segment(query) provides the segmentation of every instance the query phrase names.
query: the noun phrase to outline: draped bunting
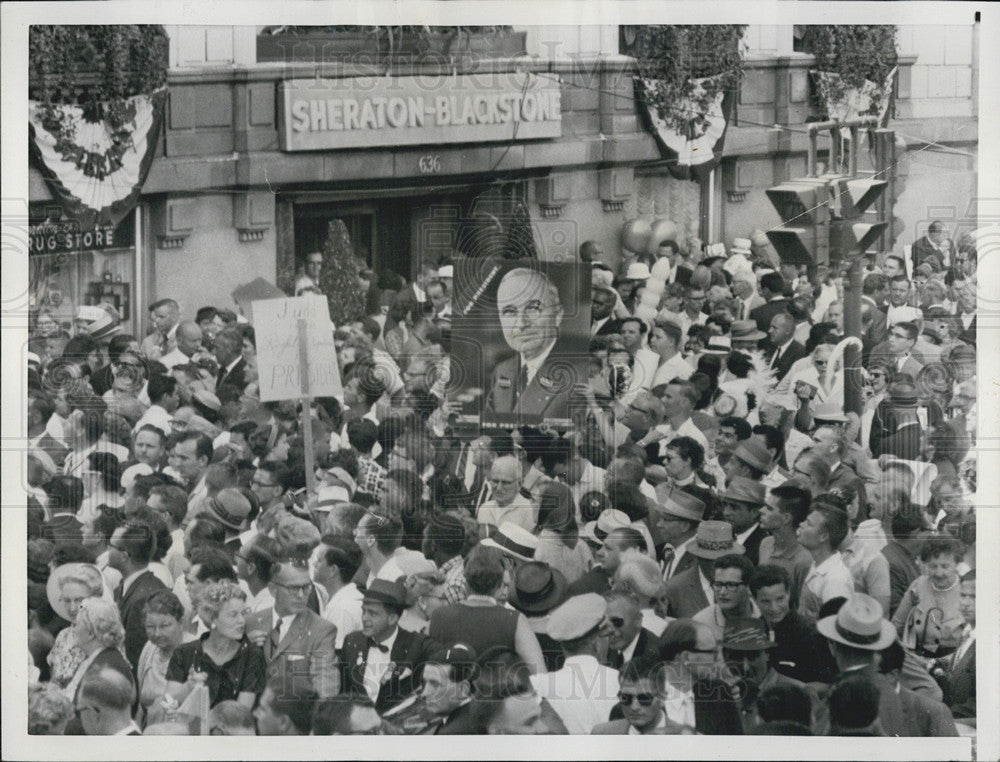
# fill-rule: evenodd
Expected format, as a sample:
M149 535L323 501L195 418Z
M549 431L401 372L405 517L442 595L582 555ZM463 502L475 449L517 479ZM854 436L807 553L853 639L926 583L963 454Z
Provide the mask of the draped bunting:
M134 209L151 164L163 119L166 87L153 93L138 95L125 100L121 112L131 118L119 119L117 129L106 119L96 122L87 121L80 106L61 106L62 118L58 125L45 119L41 103L29 100L29 148L31 156L54 197L58 199L68 216L84 230L100 225L115 225Z
M685 132L681 133L659 116L652 101L657 89L657 80L637 78L637 89L641 106L640 110L644 116L647 127L655 137L664 158L670 160L667 166L670 174L679 179L702 179L721 162L726 131L735 101L733 93L729 88L720 91L705 112L691 100L677 102L672 107L680 111L686 110L690 115ZM703 90L703 84L714 78L701 78L692 81L697 90Z

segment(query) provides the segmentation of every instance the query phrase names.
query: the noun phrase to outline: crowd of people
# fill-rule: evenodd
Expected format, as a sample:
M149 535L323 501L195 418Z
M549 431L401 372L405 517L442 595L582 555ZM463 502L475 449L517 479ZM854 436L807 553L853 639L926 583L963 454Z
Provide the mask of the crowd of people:
M413 283L366 271L361 283L371 315L335 329L344 399L260 402L253 326L237 311L211 306L188 312L170 297L149 305L150 335L126 335L112 306L65 325L42 312L33 316L29 353L27 509L29 732L105 735L648 734L939 736L975 733L976 249L965 240L953 245L939 224L906 254L865 258L859 370L845 373L844 272L786 265L755 238L687 250L664 240L655 254L610 258L590 240L579 251L593 275L589 377L575 379L569 428L536 421L511 428L459 428L451 391L452 264L424 263ZM323 258L312 256L303 290L318 291ZM853 379L860 379L862 410L850 410Z

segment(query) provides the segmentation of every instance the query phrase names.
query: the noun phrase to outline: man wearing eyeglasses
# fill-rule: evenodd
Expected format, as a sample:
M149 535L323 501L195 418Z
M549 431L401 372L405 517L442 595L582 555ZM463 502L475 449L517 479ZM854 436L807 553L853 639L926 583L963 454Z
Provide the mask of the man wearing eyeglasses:
M567 402L572 385L563 376L575 372L558 359L559 352L555 350L564 313L558 289L545 274L526 268L516 268L504 275L498 287L497 298L500 325L505 341L514 353L499 361L492 374L486 404L487 411L499 414L516 414L520 416L568 418Z
M657 674L660 664L657 656L638 655L624 665L619 675L619 691L618 696L623 718L596 725L592 730L593 735L646 735L669 734L694 734L694 726L685 726L668 718L665 708L662 688L658 685Z
M313 585L307 564L287 560L274 563L270 570L268 588L274 598L274 606L248 617L247 632L260 632L257 637L267 659L269 679L308 679L319 698L335 695L339 692L340 680L336 655L336 627L308 608L308 601Z
M715 561L712 585L715 601L694 615L693 620L712 629L717 641L721 642L727 626L732 622L743 619L760 619L762 615L758 606L750 594L749 583L754 568L753 563L744 555L733 554L720 557Z

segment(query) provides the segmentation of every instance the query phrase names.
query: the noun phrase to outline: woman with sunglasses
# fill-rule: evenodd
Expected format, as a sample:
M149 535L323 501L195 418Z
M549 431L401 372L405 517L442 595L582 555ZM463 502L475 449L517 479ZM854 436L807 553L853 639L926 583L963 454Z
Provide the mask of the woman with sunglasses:
M249 641L246 636L246 594L237 584L227 581L209 584L199 591L196 603L199 617L210 629L197 640L178 646L171 657L166 675L166 694L181 705L196 686L203 684L208 687L210 708L225 700L235 700L247 708L252 708L266 686L266 662L262 649Z

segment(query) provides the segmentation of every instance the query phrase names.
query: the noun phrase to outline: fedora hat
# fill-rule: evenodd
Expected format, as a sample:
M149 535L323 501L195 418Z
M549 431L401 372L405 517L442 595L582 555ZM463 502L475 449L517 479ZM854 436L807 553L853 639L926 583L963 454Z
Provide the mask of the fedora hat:
M542 615L550 611L563 602L568 585L566 577L557 569L553 569L543 562L531 561L520 566L515 573L513 589L509 596L509 603L527 615Z
M771 641L768 636L764 622L760 619L745 618L726 623L722 645L724 649L734 651L758 651L770 649L776 647L777 643Z
M700 522L695 536L685 546L687 553L697 557L709 559L716 559L728 554L742 554L746 552L744 546L734 541L732 525L728 522L708 520Z
M403 585L398 582L381 579L374 579L364 592L362 601L366 603L373 602L378 603L402 610L406 608L406 591Z
M601 513L596 521L588 522L585 528L585 532L589 535L595 537L598 542L602 543L611 531L617 529L630 527L632 523L628 516L625 512L615 509L608 508Z
M745 477L736 476L730 479L725 490L718 496L724 500L735 501L760 506L764 505L766 490L763 484Z
M863 593L856 593L843 604L836 615L823 618L817 624L817 629L821 635L832 641L863 650L880 651L886 648L896 640L896 631L894 626L884 618L881 604L873 598Z
M483 546L498 548L507 555L522 561L532 561L534 553L538 546L538 539L530 532L518 525L510 522L505 522L491 532L491 536L480 541Z
M105 582L102 574L96 565L88 563L64 563L51 572L46 584L46 593L48 601L55 613L65 620L71 621L66 605L61 595L62 585L69 579L81 580L92 590L100 590L99 597L112 601L112 595Z
M241 531L247 530L247 518L252 508L248 499L238 490L234 488L227 488L222 490L214 497L208 500L207 504L212 517L230 529Z
M740 443L733 452L733 456L750 466L758 470L766 472L771 464L771 455L763 445L751 438Z
M733 341L757 341L766 338L767 334L759 330L755 321L751 320L738 320L731 323L730 336Z
M656 496L656 503L660 513L694 522L701 522L704 515L705 503L696 497L676 487L663 484L658 484L655 490Z

